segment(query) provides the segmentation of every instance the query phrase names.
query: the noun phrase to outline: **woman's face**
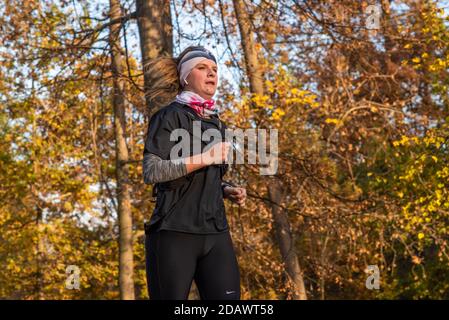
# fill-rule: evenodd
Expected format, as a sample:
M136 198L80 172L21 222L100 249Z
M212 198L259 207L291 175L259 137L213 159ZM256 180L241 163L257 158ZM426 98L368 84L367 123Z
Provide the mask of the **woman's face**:
M192 91L198 94L205 99L211 100L215 93L217 86L218 77L217 72L217 65L212 60L206 59L199 63L193 68L189 74L186 79L188 83L184 89Z

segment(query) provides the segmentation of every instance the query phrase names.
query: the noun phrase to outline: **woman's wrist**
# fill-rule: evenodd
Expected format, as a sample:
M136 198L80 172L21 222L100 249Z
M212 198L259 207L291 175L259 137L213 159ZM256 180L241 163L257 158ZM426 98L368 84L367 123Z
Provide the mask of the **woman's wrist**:
M227 158L230 146L229 142L222 142L216 144L210 149L200 154L197 154L190 157L186 158L186 168L188 173L210 165L223 163Z
M194 171L202 168L208 165L204 160L204 158L202 154L197 154L187 158L185 162L187 173L190 173Z
M223 197L224 199L228 198L227 190L226 189L232 188L231 186L224 184L222 184L222 188L221 186Z
M228 198L226 190L226 188L231 188L233 187L232 184L225 181L222 181L221 186L222 191L223 195L223 198Z

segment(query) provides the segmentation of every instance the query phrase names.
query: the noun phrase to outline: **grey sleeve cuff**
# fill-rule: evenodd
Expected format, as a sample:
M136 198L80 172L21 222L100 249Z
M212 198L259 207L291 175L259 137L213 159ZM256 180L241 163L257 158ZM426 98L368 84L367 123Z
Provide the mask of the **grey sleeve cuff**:
M177 179L183 176L187 175L187 170L185 162L185 159L169 160L163 160L158 156L154 154L150 153L145 153L143 161L143 175L145 184L151 184L173 180Z
M224 188L228 186L229 187L235 187L235 184L222 180L221 185L222 192L223 194L223 198L228 198L225 196L224 189Z

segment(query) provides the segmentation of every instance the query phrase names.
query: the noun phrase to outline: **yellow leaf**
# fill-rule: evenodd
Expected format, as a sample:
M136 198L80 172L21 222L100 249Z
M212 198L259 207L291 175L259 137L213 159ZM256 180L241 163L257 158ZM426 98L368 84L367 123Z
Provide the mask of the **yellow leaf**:
M340 123L342 122L338 119L330 118L328 118L324 121L327 123L332 123L336 125L342 124Z
M421 259L419 257L415 256L412 257L412 262L415 264L419 264L421 263Z
M73 210L73 207L71 203L69 202L65 202L64 204L64 208L65 210L70 212L71 211Z

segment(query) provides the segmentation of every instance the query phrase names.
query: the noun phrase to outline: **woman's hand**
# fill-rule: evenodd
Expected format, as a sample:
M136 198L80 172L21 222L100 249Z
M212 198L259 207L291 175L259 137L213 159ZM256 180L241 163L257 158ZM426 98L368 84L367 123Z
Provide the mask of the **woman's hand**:
M244 205L246 198L247 194L246 193L246 189L242 187L235 187L227 186L223 188L224 196L224 197L229 199L233 202L239 205Z
M228 142L221 142L215 144L208 150L203 153L194 155L185 159L186 170L188 174L189 173L207 166L215 164L221 164L225 162L228 157L229 149L231 148L231 144Z
M211 148L203 153L202 154L202 158L204 165L220 164L224 163L227 159L228 157L229 149L231 148L231 144L228 142L221 142L214 144Z

